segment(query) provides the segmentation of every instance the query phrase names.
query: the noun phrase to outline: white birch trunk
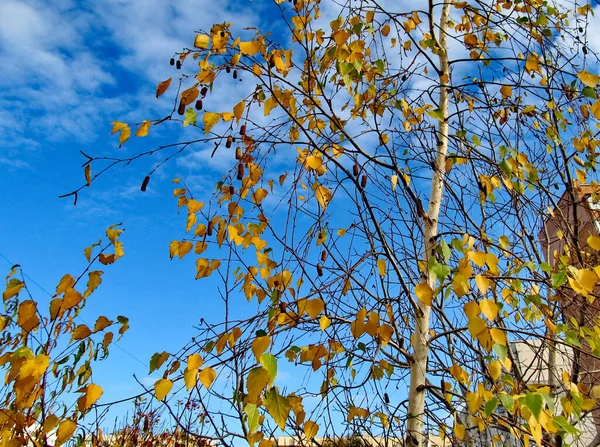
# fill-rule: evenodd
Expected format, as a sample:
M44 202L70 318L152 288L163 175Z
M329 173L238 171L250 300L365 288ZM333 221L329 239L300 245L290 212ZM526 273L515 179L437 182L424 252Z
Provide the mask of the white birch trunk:
M438 229L438 222L445 181L445 165L448 147L448 124L447 120L449 99L449 90L448 86L450 74L447 50L446 28L449 19L450 3L443 3L440 19L440 30L438 40L440 51L438 55L441 73L440 80L439 108L444 119L440 121L438 125L436 155L432 179L427 215L423 220L424 230L424 249L423 260L427 266L429 259L434 254ZM424 447L427 442L424 431L425 388L429 347L430 315L431 307L418 301L415 318L415 332L413 336L413 347L414 351L410 379L407 434L407 445L411 447ZM427 271L424 275L422 281L434 289L436 278L432 272Z

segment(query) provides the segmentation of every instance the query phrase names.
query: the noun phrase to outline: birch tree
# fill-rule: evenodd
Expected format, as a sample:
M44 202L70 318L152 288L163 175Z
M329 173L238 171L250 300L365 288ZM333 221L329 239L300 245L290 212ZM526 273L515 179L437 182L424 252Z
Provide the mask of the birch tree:
M593 308L597 279L598 234L583 231L580 214L596 203L597 122L600 112L597 96L597 56L587 37L595 12L589 4L536 1L392 3L371 0L325 3L314 0L273 3L275 32L238 29L228 21L200 32L171 61L176 74L157 86L156 96L171 95L174 107L165 115L136 123L113 122L113 131L124 146L132 134L147 138L155 125L182 125L195 131L190 139L133 155L85 159L87 187L112 166L127 164L147 154L165 154L160 166L179 158L179 167L198 159L209 169L217 161L230 165L213 188L176 178L174 196L186 216L185 231L170 244L170 258L196 258L196 278L218 278L219 318L203 321L197 337L179 352L156 354L150 368L165 370L153 393L167 405L184 395L198 400L206 412L200 434L230 445L243 438L252 445L270 447L273 437L284 433L304 444L323 437L339 438L357 432L385 445L392 439L416 447L437 436L453 443L512 445L577 442L579 420L595 407L600 390L594 381L581 382L583 363L575 359L569 367L553 364L543 383L532 383L519 362L519 346L549 346L535 357L543 361L556 348L595 358L598 334L595 318L571 319L560 305L577 296L583 313ZM140 184L143 191L151 184L155 165ZM562 229L550 234L546 223L552 220ZM190 303L201 317L204 304ZM561 209L561 196L572 206Z

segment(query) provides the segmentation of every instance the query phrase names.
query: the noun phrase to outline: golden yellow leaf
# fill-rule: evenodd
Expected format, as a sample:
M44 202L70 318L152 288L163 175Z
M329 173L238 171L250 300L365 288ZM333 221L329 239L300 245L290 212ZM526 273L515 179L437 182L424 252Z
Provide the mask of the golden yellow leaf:
M268 191L262 188L257 188L252 195L252 201L256 204L258 204L268 195Z
M415 294L420 302L429 306L433 305L432 304L433 291L429 284L418 284L415 288Z
M578 73L578 77L582 83L583 83L588 86L593 88L597 85L600 80L600 76L591 73L587 71L583 71Z
M279 105L275 98L276 97L270 97L265 101L264 106L264 116L266 116L270 115L272 109L276 108Z
M221 117L222 116L218 113L210 112L206 112L203 117L204 129L204 134L208 134L214 125L215 125L220 121Z
M129 139L131 132L130 128L127 126L120 131L119 140L120 145L118 146L120 147Z
M490 375L494 381L498 379L502 373L502 366L500 361L496 360L494 360L488 364L488 370L490 374Z
M494 300L482 300L479 304L481 311L486 318L491 321L494 321L498 314L498 307Z
M262 354L266 351L270 344L270 337L267 335L258 337L252 342L252 350L258 362Z
M146 120L142 122L142 123L138 129L135 134L135 136L140 137L144 137L148 135L149 133L149 129L152 123L151 121Z
M390 27L387 23L381 30L381 34L386 37L389 35L390 31Z
M484 276L480 274L477 274L475 278L475 282L481 294L485 294L489 288L490 287L490 283L489 279Z
M483 332L487 329L487 325L484 320L478 317L469 320L468 327L468 329L474 339L476 338Z
M233 109L233 113L235 117L237 122L239 122L242 116L245 109L245 101L242 100L242 101L237 104Z
M239 45L240 52L244 55L249 55L249 56L253 55L257 53L261 50L262 46L261 42L257 41L251 41L249 42L240 42Z
M392 175L391 177L391 181L392 191L395 191L397 186L398 176L396 175Z
M387 344L391 339L394 333L394 330L392 326L388 324L384 324L379 327L378 332L379 335L383 346L386 346Z
M500 88L500 92L502 95L504 100L505 99L510 98L512 94L512 87L506 85Z
M463 440L465 436L465 426L462 424L456 423L454 427L454 434L458 439Z
M70 288L72 288L75 284L75 279L69 274L65 274L61 279L59 283L56 288L56 295L59 295L63 293Z
M95 333L104 329L109 326L113 323L113 321L108 319L106 316L101 316L99 317L98 317L95 323L93 332Z
M213 368L209 367L206 367L200 371L200 375L199 377L202 384L208 389L209 389L216 377L216 372Z
M84 174L86 181L87 186L90 186L92 178L91 173L91 164L87 164L84 169Z
M114 126L113 127L111 131L111 134L115 134L115 133L120 131L128 127L129 126L125 123L117 121L110 123Z
M270 373L266 369L261 366L251 370L247 377L246 386L248 394L248 403L257 403L260 396L265 388L268 384L270 380Z
M320 317L319 324L322 331L325 331L331 324L331 322L329 318L325 315L324 315Z
M329 191L326 187L318 185L314 188L315 194L315 196L321 208L321 209L325 210L330 202L332 198L332 194L330 190Z
M71 340L81 340L87 337L92 334L92 332L87 325L84 324L80 324L74 329L72 333Z
M206 49L208 48L209 40L209 36L205 34L197 34L195 37L194 43L194 47L201 49Z
M490 336L492 340L496 343L500 345L506 346L507 342L506 336L505 332L500 329L496 328L491 328L490 331Z
M386 259L382 258L378 260L377 263L378 272L381 277L385 277L387 272Z
M27 300L20 303L19 307L17 323L24 331L29 332L35 328L39 325L39 319L37 315L37 304L32 300Z
M190 252L193 247L193 246L192 242L188 241L183 241L179 244L178 255L181 260L186 254Z
M194 353L194 354L189 355L187 359L187 369L197 369L201 367L203 363L203 359L202 358L198 353Z
M102 396L103 392L102 388L94 383L90 383L90 384L82 389L86 393L78 398L78 407L79 411L83 412L88 409Z
M304 423L304 433L307 439L311 440L312 439L317 435L319 429L319 425L314 422L309 420Z
M186 388L186 390L189 390L195 386L197 382L198 369L193 368L195 369L188 369L184 371L184 381Z
M172 78L170 78L158 84L156 91L156 98L160 97L163 93L164 94L171 84Z
M593 236L589 236L587 240L588 245L594 249L595 250L600 250L600 237L595 236L591 235Z
M55 447L58 447L63 444L71 438L75 432L77 428L77 424L70 420L66 420L61 422L57 429L56 436L56 440L54 444Z
M171 391L173 384L171 380L163 378L156 381L154 387L155 393L157 400L162 401L168 394Z
M311 318L312 319L316 319L320 312L321 313L324 309L324 303L322 299L318 298L314 299L312 299L307 301L306 306L306 311Z
M468 254L469 259L478 266L482 267L485 265L487 257L485 252L473 251L469 251Z
M104 273L101 271L93 271L88 273L88 277L87 288L83 295L83 298L86 298L92 294L96 288L100 285L102 281L101 276Z

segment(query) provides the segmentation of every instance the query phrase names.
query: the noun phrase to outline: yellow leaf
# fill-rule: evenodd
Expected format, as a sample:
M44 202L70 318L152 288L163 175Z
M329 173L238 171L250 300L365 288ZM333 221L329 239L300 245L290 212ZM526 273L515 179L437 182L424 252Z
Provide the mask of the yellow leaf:
M386 275L387 266L386 265L386 259L382 258L377 261L377 266L379 274L381 277L385 277Z
M138 129L135 134L135 136L140 137L144 137L148 135L150 126L153 123L150 121L144 120Z
M198 211L204 206L204 202L197 201L194 199L190 199L187 204L189 213L194 213Z
M590 73L587 71L583 71L578 73L578 77L581 81L583 83L588 86L593 88L597 85L600 80L600 76Z
M251 41L249 42L240 42L239 45L240 52L245 55L253 55L257 53L261 50L262 46L261 42L257 41Z
M510 86L504 86L500 88L500 92L502 95L504 100L505 99L510 98L512 94L512 87Z
M379 327L378 332L379 335L383 346L386 346L387 344L391 339L394 333L394 331L393 327L387 324L384 324Z
M317 435L319 429L319 425L314 422L309 420L304 423L304 433L307 439L311 440L312 439Z
M498 307L494 300L482 300L479 304L481 311L486 318L491 321L494 321L498 314Z
M200 371L200 380L203 385L208 389L209 389L216 377L216 372L213 368L209 367L205 368Z
M258 188L252 195L252 199L255 204L259 204L268 194L268 191L263 188Z
M56 435L56 440L53 446L57 447L63 444L71 438L75 432L77 425L76 423L70 420L66 420L61 422L57 430Z
M221 119L221 115L218 113L210 112L206 112L203 117L204 129L204 134L208 134L214 125L218 123Z
M321 208L321 209L325 210L330 202L332 198L332 193L326 187L322 186L318 186L314 189L315 193L315 196Z
M270 344L270 337L267 335L258 337L252 342L252 350L258 362L262 354L266 351Z
M156 91L156 98L160 97L163 93L164 94L169 87L172 80L172 78L170 78L158 84Z
M95 323L93 333L97 332L102 330L109 326L113 323L113 321L104 316L99 316L101 317L98 317Z
M71 340L81 340L87 337L92 334L92 332L87 325L84 324L80 324L74 329L72 333Z
M539 63L539 57L538 55L534 53L530 53L526 62L525 67L527 71L539 71L540 68Z
M91 164L87 164L84 169L84 175L86 180L87 186L90 186L92 178L91 177Z
M156 397L160 402L166 397L171 390L173 385L172 381L168 379L160 379L154 383L154 388Z
M415 288L415 294L420 302L429 306L433 305L432 304L433 291L429 284L418 284Z
M485 294L488 289L489 289L490 285L490 281L484 276L480 274L476 275L475 280L477 286L481 294Z
M39 319L36 313L37 311L37 304L32 300L27 300L20 303L19 307L17 323L24 331L29 332L39 325Z
M487 257L486 253L477 251L478 252L469 251L468 255L471 261L477 265L477 266L482 267L485 265Z
M270 374L265 368L261 367L253 368L248 375L247 380L246 386L248 394L248 403L257 403L260 396L265 388L268 384L270 380Z
M237 104L233 109L233 112L237 122L239 122L243 114L245 107L245 101L242 100L242 101Z
M125 123L117 121L110 123L114 126L113 127L111 131L111 134L115 134L115 133L120 131L128 127L129 126Z
M600 250L600 237L594 236L589 236L587 240L588 245L594 249L595 250Z
M506 336L505 332L500 329L496 328L491 328L490 331L490 336L492 340L496 343L500 345L506 346L507 342Z
M131 132L130 128L128 127L126 127L122 129L120 133L119 138L120 147L129 139Z
M478 317L476 317L472 319L471 318L468 324L468 329L474 339L478 337L481 333L487 329L487 325L484 320Z
M83 298L86 298L93 293L94 290L100 285L102 281L101 276L104 273L101 271L93 271L88 274L87 290L84 293Z
M187 369L184 373L184 381L186 388L186 390L189 390L195 386L197 382L198 369Z
M182 259L186 254L190 252L193 247L193 246L192 242L188 241L182 241L179 245L178 254L180 259Z
M322 331L326 330L331 324L331 322L329 318L325 315L324 315L320 317L319 324Z
M497 361L499 360L495 360L491 362L490 362L488 366L488 370L490 374L490 375L494 381L498 379L502 373L502 367L501 362Z
M395 191L396 189L398 178L398 176L396 175L392 175L391 177L391 181L392 191Z
M308 300L307 304L306 305L306 311L311 318L312 319L316 319L320 312L324 311L324 303L322 299L318 298L316 299Z
M205 34L197 34L195 37L194 43L194 47L202 49L204 49L208 48L209 40L209 36Z
M387 23L381 30L381 34L386 37L389 35L390 31L390 27Z
M63 293L70 288L72 288L75 284L75 279L69 274L65 274L61 279L57 287L56 288L56 295L59 295Z
M265 101L264 106L264 116L266 116L270 115L271 110L275 108L279 105L274 97L270 97Z
M458 439L463 440L465 436L465 426L461 424L457 423L456 423L454 427L454 434Z
M199 354L195 353L188 356L187 361L187 369L191 370L192 369L197 369L202 366L203 362L202 358Z
M102 396L103 392L102 388L94 383L90 383L87 387L84 388L85 394L78 399L78 407L81 412L83 412L88 409Z

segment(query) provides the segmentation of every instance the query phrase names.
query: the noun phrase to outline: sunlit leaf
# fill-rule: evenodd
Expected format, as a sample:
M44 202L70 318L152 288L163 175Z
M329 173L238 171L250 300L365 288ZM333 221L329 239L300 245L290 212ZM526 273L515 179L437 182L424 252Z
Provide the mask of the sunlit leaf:
M429 284L417 284L415 288L415 294L420 302L429 306L432 306L433 291Z
M173 384L171 380L162 378L156 381L154 387L155 393L157 400L162 401L168 394L172 390Z
M70 420L65 420L60 423L56 432L56 440L53 446L57 447L63 444L68 441L72 437L75 432L77 428L77 424Z
M282 396L277 392L275 388L272 388L265 396L263 400L266 408L268 412L281 430L285 429L286 422L291 409L291 405L288 398Z
M200 371L200 373L199 377L202 384L208 389L209 389L216 377L216 372L213 368L209 367L206 367Z

